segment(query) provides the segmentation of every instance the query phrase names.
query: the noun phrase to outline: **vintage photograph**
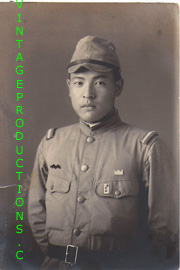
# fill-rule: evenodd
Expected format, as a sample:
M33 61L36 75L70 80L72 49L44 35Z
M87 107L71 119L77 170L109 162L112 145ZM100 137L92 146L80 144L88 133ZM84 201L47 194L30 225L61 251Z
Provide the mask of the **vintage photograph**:
M0 3L0 18L2 33L0 44L1 49L0 138L1 175L0 180L0 270L71 270L178 270L179 244L178 240L179 230L178 202L179 178L179 88L179 62L178 58L179 44L179 6L175 3L56 3L25 2L19 1Z

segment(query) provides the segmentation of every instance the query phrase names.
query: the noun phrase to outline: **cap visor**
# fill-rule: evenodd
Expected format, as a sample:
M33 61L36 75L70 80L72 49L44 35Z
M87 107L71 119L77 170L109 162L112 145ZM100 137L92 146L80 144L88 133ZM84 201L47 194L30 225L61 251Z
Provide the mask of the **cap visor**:
M109 68L101 65L89 63L81 63L83 64L79 64L69 67L68 70L69 73L74 73L78 71L78 69L82 68L83 67L88 69L89 70L100 72L107 72L112 71L112 68Z

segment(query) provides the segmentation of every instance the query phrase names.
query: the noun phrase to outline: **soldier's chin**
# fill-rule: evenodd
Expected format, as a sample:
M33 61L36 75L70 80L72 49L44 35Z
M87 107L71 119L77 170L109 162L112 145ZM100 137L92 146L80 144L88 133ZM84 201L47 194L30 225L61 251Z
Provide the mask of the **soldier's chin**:
M99 118L97 117L98 116L93 113L93 112L89 112L85 114L80 116L81 119L86 122L91 123L95 123L99 121Z

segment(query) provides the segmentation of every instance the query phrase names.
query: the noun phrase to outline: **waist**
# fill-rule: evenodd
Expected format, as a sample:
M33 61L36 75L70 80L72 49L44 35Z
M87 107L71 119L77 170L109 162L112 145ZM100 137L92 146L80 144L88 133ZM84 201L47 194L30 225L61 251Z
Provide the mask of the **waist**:
M48 251L47 256L51 257L52 258L58 259L59 261L63 261L68 264L72 265L77 264L82 264L82 262L86 261L87 258L92 258L95 256L101 255L101 254L105 252L101 251L98 251L90 250L72 245L63 246L53 245L49 243L48 246Z

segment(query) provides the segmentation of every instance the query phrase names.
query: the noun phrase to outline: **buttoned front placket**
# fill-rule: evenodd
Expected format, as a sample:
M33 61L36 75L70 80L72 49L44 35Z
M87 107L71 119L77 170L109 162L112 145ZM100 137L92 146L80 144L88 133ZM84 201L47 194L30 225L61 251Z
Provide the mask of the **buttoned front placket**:
M75 211L74 221L72 231L72 244L77 246L81 246L85 247L90 248L91 243L86 240L90 240L91 222L92 214L91 210L92 200L94 192L95 187L94 186L96 172L95 171L96 165L98 161L97 159L99 151L101 147L103 138L102 134L109 128L108 123L104 127L98 126L100 127L90 128L86 124L81 122L80 125L80 136L79 141L77 147L74 167L74 171L77 178L76 204ZM116 125L120 121L115 114L114 121L110 122L111 126ZM99 133L101 135L99 138Z
M86 134L80 132L80 137L77 149L75 161L75 166L77 178L77 185L76 204L76 208L73 227L72 239L72 243L75 245L80 246L85 243L87 244L87 240L90 229L91 219L91 195L93 191L94 175L94 169L97 155L99 147L99 142L90 130L90 128Z

